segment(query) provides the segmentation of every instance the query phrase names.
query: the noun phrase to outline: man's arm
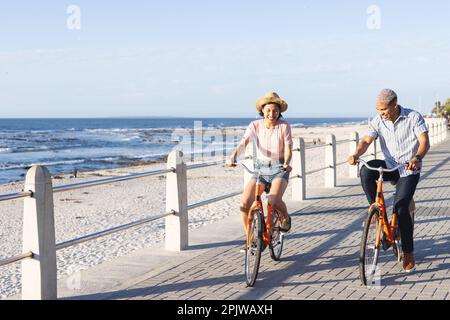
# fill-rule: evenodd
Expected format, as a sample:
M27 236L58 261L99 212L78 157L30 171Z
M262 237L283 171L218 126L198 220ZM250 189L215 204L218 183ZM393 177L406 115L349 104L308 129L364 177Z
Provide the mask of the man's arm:
M365 135L360 141L354 153L354 154L349 156L347 162L351 165L356 165L359 158L359 157L365 153L370 145L375 139L375 138L369 135Z
M421 167L421 163L423 158L424 158L428 151L430 147L428 132L421 133L418 139L419 141L419 146L418 150L411 160L409 162L407 168L407 170L419 170Z

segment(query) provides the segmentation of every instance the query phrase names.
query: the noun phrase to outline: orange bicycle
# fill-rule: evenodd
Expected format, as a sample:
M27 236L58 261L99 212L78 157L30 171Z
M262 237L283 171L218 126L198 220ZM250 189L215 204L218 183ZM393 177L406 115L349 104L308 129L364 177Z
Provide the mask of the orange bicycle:
M383 192L383 172L394 172L407 164L402 164L392 169L388 169L380 167L376 168L369 166L363 159L358 160L370 170L378 171L380 175L377 181L377 190L376 199L369 209L369 213L364 226L364 230L360 248L360 277L363 284L365 285L374 283L374 278L376 273L378 260L381 246L385 248L392 246L394 251L394 255L399 263L402 259L401 238L400 232L398 228L397 215L394 211L390 222L387 216L386 207Z
M240 163L251 175L256 174L256 180L255 199L249 211L246 232L245 273L247 286L254 287L259 270L261 254L265 247L269 245L270 254L271 258L276 261L280 260L283 247L284 234L281 230L281 226L282 218L281 214L268 203L267 206L267 217L265 221L262 197L264 192L269 193L271 185L266 183L265 189L261 181L261 176L274 176L283 171L283 169L273 173L266 173L259 170L252 171L242 163ZM277 169L283 168L281 165L274 168Z

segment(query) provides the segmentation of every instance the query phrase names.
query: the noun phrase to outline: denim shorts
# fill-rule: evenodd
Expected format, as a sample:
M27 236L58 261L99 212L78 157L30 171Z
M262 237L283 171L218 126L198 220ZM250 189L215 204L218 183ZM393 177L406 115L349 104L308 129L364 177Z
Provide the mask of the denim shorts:
M265 184L271 184L275 179L280 178L285 179L288 183L289 181L289 173L285 171L282 171L275 175L271 176L260 175L261 182ZM258 169L262 170L262 172L270 172L272 164L271 163L258 161L255 166L257 170ZM256 181L256 175L257 174L253 175L251 179L255 179Z

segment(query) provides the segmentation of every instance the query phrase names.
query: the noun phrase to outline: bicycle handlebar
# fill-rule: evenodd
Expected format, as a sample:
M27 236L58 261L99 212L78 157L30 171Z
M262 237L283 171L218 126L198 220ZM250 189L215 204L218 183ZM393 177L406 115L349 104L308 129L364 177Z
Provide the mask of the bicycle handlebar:
M408 163L408 162L399 165L393 168L389 169L381 167L377 168L369 166L366 161L362 160L364 159L359 159L358 162L360 162L368 168L369 170L378 171L382 170L384 172L392 172L396 171L400 168L407 165Z

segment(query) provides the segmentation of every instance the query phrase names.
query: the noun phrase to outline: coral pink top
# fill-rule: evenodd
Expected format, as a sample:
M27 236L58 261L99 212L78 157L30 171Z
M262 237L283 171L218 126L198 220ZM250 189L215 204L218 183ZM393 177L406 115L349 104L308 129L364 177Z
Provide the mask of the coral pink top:
M284 159L284 154L285 146L293 144L291 131L291 127L285 120L279 119L274 128L265 128L264 119L260 119L251 122L247 128L242 140L243 142L249 138L251 143L256 140L257 150L257 157L259 160L270 161L276 160L281 161Z

